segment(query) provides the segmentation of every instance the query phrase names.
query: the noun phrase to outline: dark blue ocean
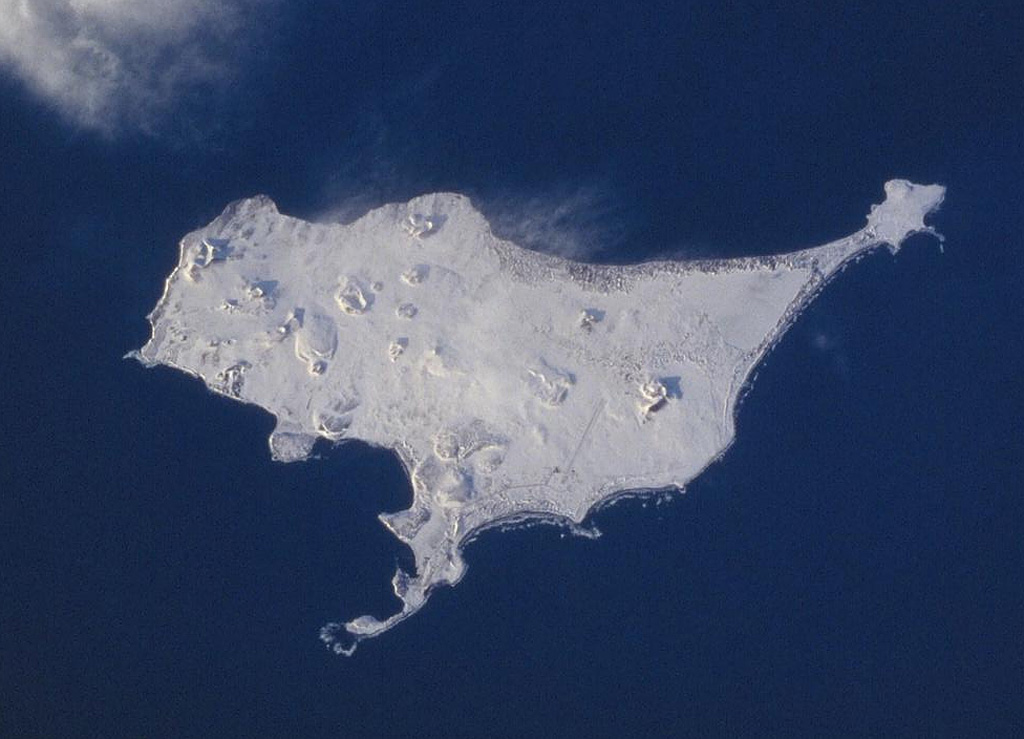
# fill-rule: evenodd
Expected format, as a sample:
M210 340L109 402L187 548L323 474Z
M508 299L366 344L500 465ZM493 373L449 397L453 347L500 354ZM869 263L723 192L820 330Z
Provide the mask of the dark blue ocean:
M862 3L841 10L794 3L542 3L310 3L282 9L242 78L230 89L184 101L154 134L98 135L67 123L8 76L0 75L0 337L0 736L13 737L1020 736L1024 730L1024 266L1024 54L1024 11L1018 3ZM236 198L263 192L294 216L353 218L368 207L441 189L465 192L506 233L532 245L614 263L659 257L767 254L813 245L855 231L891 176L948 185L947 202L934 220L947 242L915 236L896 257L877 252L830 285L771 354L741 409L736 446L683 494L663 504L624 501L595 514L598 540L571 538L552 526L485 535L467 549L468 575L457 588L438 591L421 614L346 659L328 654L316 637L323 622L394 610L389 576L406 555L375 517L407 505L412 493L394 456L353 442L298 466L269 462L267 414L212 395L193 379L121 359L149 337L146 319L177 259L177 240Z

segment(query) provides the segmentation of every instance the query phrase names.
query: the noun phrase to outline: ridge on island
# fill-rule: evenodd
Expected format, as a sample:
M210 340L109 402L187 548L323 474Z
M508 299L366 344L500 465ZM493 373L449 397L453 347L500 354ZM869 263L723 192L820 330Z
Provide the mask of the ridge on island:
M414 553L416 572L397 571L392 582L403 609L384 621L369 616L323 627L320 638L337 653L351 654L360 640L381 634L422 607L433 587L458 583L466 569L460 551L469 539L490 526L551 519L577 526L595 506L625 492L682 488L725 451L734 438L734 415L751 371L816 293L847 263L882 245L895 252L910 234L935 232L924 219L941 205L946 189L892 179L861 230L823 246L775 256L721 260L651 262L626 266L596 266L538 254L497 238L467 197L443 192L377 208L349 225L313 224L283 215L263 195L231 203L214 222L182 238L179 259L150 318L152 337L133 356L147 366L166 365L198 377L213 391L261 407L277 417L269 448L275 460L305 460L317 439L358 439L396 451L411 481L414 497L411 507L380 519Z

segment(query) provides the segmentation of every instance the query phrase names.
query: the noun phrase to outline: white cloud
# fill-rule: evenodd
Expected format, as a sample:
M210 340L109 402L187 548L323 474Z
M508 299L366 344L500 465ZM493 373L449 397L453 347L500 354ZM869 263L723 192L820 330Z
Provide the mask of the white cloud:
M0 63L70 119L86 127L112 132L124 126L151 128L172 103L196 87L224 85L231 77L238 39L247 37L256 12L270 4L265 0L29 0L0 0Z
M495 234L530 249L575 260L586 261L597 259L620 243L628 234L628 218L611 188L598 184L576 187L550 186L528 196L522 196L511 193L482 198L479 206L486 215Z

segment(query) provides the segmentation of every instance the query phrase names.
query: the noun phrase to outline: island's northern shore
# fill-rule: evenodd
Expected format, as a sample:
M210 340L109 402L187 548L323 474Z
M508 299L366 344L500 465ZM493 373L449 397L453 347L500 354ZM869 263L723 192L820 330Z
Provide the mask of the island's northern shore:
M348 226L311 224L281 215L265 196L234 202L210 225L183 238L179 260L150 319L153 338L133 356L148 366L162 364L200 378L214 391L262 407L277 418L270 452L283 462L307 458L317 438L355 438L396 451L414 490L411 507L380 519L413 552L417 572L396 571L392 582L403 609L384 621L368 616L324 626L320 638L337 653L351 654L360 640L382 633L422 608L434 586L456 584L466 572L461 553L468 542L492 529L551 522L583 535L595 535L582 525L595 510L628 496L682 488L725 453L734 440L735 416L757 366L812 299L845 267L880 246L896 251L912 233L936 233L924 219L941 205L945 188L894 180L885 184L885 202L872 207L864 229L820 247L775 256L689 262L656 262L614 267L581 264L532 252L498 239L467 198L445 192L378 208Z

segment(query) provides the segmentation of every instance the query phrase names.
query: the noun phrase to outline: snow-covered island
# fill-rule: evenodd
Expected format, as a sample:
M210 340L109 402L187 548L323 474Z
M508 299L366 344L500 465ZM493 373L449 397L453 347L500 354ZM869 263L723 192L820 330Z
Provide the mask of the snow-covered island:
M422 608L432 588L457 583L466 571L460 549L487 527L538 520L580 524L594 507L623 492L682 488L725 451L733 440L736 406L753 369L810 300L842 267L880 245L895 252L910 234L934 231L924 219L942 203L945 188L892 180L860 231L823 246L775 256L721 260L652 262L627 266L595 266L538 254L497 238L467 197L441 192L373 210L349 225L314 224L282 215L266 196L234 202L212 223L182 238L178 263L151 315L152 337L134 356L147 366L166 365L200 378L214 391L264 408L278 419L269 443L273 458L287 462L307 459L317 439L358 439L396 451L411 481L415 497L410 508L380 519L415 555L416 573L396 572L393 582L403 610L384 621L368 616L322 628L321 637L333 651L350 654L359 640L380 634Z

